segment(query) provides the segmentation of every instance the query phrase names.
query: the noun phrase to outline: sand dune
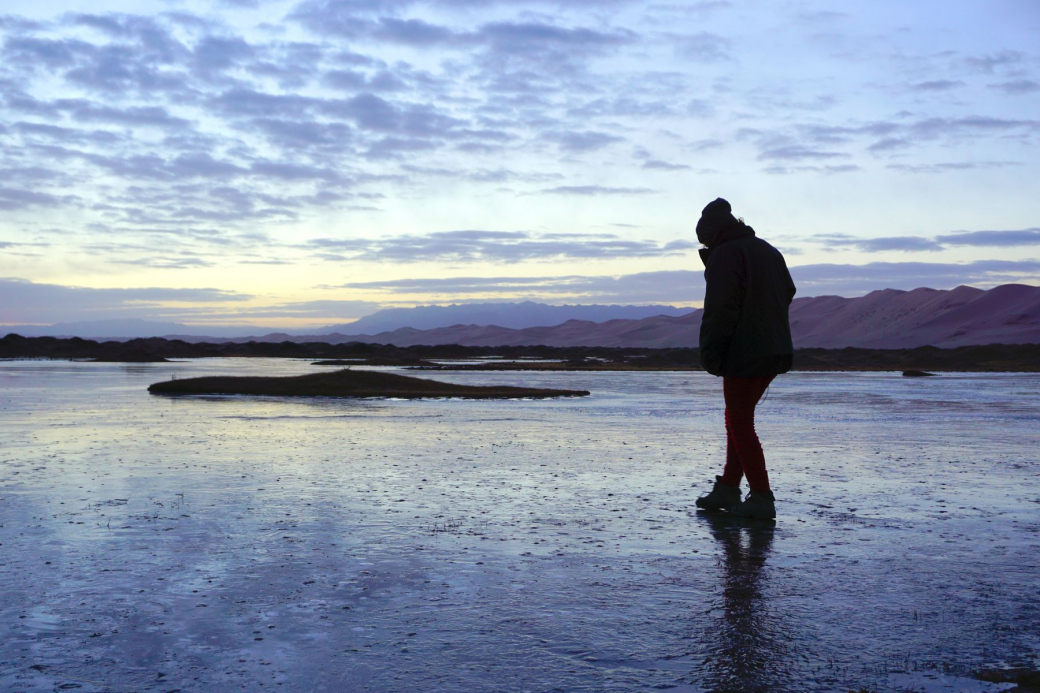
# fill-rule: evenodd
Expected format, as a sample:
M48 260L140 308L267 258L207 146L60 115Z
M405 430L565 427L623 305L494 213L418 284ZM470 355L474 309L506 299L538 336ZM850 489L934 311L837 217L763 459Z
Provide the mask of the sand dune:
M1040 288L1022 285L1005 285L987 291L965 286L947 291L917 289L909 292L890 290L877 291L857 299L825 297L796 300L791 309L792 328L797 346L812 347L833 347L856 346L868 348L902 348L930 345L946 347L995 343L1040 343Z

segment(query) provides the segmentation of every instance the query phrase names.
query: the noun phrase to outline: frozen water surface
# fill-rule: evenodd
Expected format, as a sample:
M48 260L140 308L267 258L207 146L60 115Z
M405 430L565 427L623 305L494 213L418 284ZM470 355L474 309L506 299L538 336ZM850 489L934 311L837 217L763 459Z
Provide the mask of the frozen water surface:
M155 397L145 391L152 381L209 374L298 374L316 369L304 361L228 359L147 365L22 361L0 362L0 690L185 691L278 689L300 691L694 691L1005 690L965 677L983 667L1037 666L1040 649L1040 438L1040 376L1007 374L905 379L896 374L789 374L777 379L758 412L781 517L775 526L698 516L692 506L719 469L723 453L720 381L703 373L436 373L440 380L586 388L590 398L541 401L427 401Z

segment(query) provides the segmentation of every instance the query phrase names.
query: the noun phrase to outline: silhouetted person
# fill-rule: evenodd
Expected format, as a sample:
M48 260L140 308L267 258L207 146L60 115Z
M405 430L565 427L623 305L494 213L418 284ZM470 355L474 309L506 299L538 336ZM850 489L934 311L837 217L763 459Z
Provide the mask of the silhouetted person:
M761 445L754 428L755 407L775 376L788 371L792 366L793 350L788 315L788 309L796 290L781 253L756 235L751 227L734 217L729 202L720 197L706 206L697 225L697 238L705 247L699 251L705 266L706 290L700 336L700 354L703 367L710 373L723 378L727 454L723 475L717 476L713 490L695 501L698 507L708 510L727 510L740 516L765 519L775 519L774 495L771 490ZM741 501L740 482L746 476L750 490L747 498Z

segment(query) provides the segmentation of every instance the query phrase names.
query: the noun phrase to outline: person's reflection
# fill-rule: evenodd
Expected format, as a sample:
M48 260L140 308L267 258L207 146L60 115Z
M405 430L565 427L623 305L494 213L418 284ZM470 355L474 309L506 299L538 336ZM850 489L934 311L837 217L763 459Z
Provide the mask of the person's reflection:
M713 536L719 543L721 550L721 566L724 572L721 604L713 604L713 615L721 608L722 614L709 628L709 635L714 633L705 665L709 690L750 692L775 690L779 675L779 655L775 624L762 596L763 568L771 548L774 534L774 524L739 519L725 514L703 514L702 518L708 523Z

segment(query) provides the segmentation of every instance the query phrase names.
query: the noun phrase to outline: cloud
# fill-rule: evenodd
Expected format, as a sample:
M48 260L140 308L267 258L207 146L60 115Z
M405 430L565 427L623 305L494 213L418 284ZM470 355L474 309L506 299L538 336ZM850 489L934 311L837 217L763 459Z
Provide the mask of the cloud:
M1032 93L1040 90L1040 82L1028 79L1021 79L990 85L990 88L999 90L1011 95L1020 95Z
M406 173L427 179L435 177L441 177L467 180L484 183L503 183L515 181L529 183L544 183L562 180L564 176L558 173L528 172L517 171L506 168L489 168L467 169L426 167L403 163L400 168Z
M12 124L11 129L23 137L23 142L29 146L42 140L73 145L90 145L111 148L120 144L124 141L124 137L119 134L101 130L88 130L37 123L21 121Z
M172 255L159 255L153 256L141 255L131 259L109 259L113 264L122 265L128 265L136 267L145 267L150 269L169 270L210 267L216 266L216 262L197 257L187 257Z
M465 39L449 28L432 24L418 19L411 19L405 20L382 17L371 30L372 35L379 39L416 46L427 46L463 40Z
M1005 50L993 54L982 56L971 56L964 59L964 63L975 71L991 74L1000 69L1020 64L1026 60L1026 56L1021 52L1013 50Z
M852 247L866 253L892 251L916 252L921 251L937 251L943 249L943 245L936 241L921 237L913 236L906 236L871 238L858 238L842 235L824 235L814 237L822 240L828 247Z
M902 155L938 141L953 147L962 143L976 145L982 140L1014 138L1029 145L1032 137L1040 132L1040 120L1023 118L1005 118L986 115L970 115L954 117L933 116L904 121L877 121L839 125L828 125L797 123L789 127L766 130L755 128L740 128L733 133L736 140L751 140L759 149L759 161L801 162L822 161L841 158L850 158L864 148L871 154L882 156L894 151ZM927 164L911 163L906 166L924 166ZM792 172L784 166L779 172ZM777 172L776 165L769 172Z
M9 256L28 257L40 257L44 250L52 248L52 243L40 241L32 242L20 242L0 241L0 251L7 251L3 253Z
M356 319L380 309L383 304L364 300L318 300L276 303L268 306L241 305L256 298L247 294L216 289L121 288L100 289L31 282L22 279L0 278L0 324L45 324L118 319L171 320L217 324L259 319L269 322L283 320L288 323L304 321L320 324Z
M355 139L353 128L346 123L332 123L300 118L256 118L251 123L258 131L263 132L271 143L290 151L313 150L330 152L339 151L351 151Z
M88 103L84 104L70 111L73 119L80 122L98 122L121 125L152 126L166 128L183 128L189 126L189 121L173 116L163 107L130 107L121 109L109 107L103 107Z
M497 262L514 263L530 260L627 258L681 256L698 247L694 242L680 240L663 243L627 240L612 234L536 234L524 231L455 230L424 235L405 235L374 240L321 238L310 241L304 246L326 260L335 261L355 260L385 262L426 262L441 261L464 262Z
M360 300L315 300L300 302L289 302L263 307L236 309L235 317L253 319L262 318L267 320L274 319L294 320L305 319L327 321L353 320L371 314L384 306L380 303Z
M24 184L38 186L36 185L52 184L71 185L73 179L63 172L38 166L18 166L0 167L0 180L17 180Z
M309 0L300 4L288 17L315 33L350 38L371 38L394 43L426 47L437 45L456 48L480 46L487 50L489 55L498 58L509 56L543 62L548 54L568 59L631 43L636 39L635 33L628 30L602 31L581 27L571 28L538 21L499 21L486 23L473 30L457 30L421 19L393 16L414 2L401 2L341 0ZM479 3L455 2L440 4L462 6Z
M823 264L792 266L790 270L797 286L799 296L837 295L853 296L884 288L907 290L924 287L939 289L949 289L961 285L972 285L983 289L1007 283L1040 282L1040 260L1027 259L1016 261L986 260L967 263L876 262L861 265Z
M670 117L679 115L680 111L671 104L663 100L650 101L628 97L621 97L609 98L602 97L590 101L579 107L575 107L568 110L568 116L579 119L602 117ZM700 108L705 108L700 114L706 114L709 109L706 104L698 104L690 110L696 111Z
M281 89L289 91L302 89L319 75L324 62L331 52L330 47L307 41L265 43L257 46L256 57L242 65L241 69L250 75L259 79L275 81ZM337 54L337 64L349 64L349 54L344 51ZM356 56L365 60L364 64L373 64L379 62L363 56Z
M308 113L320 103L318 99L292 94L271 94L244 87L234 87L210 99L210 105L217 111L230 117L284 117L295 118Z
M328 100L320 102L319 108L326 115L352 120L359 129L376 133L418 138L436 138L449 136L454 130L468 124L464 120L452 117L429 105L410 105L399 106L375 94L364 93L344 100Z
M891 137L889 138L884 138L875 142L868 147L868 151L875 153L902 150L911 147L913 143L906 138L898 137Z
M593 131L552 131L543 133L543 138L556 143L562 151L574 153L586 152L598 150L615 143L624 141L623 138L605 133Z
M862 170L860 166L853 164L846 164L844 165L837 165L815 166L809 165L787 166L770 166L764 169L762 172L773 175L785 175L809 172L827 174L837 174L850 173Z
M674 37L677 51L683 58L702 63L712 63L731 59L730 49L731 45L730 40L720 35L707 32L701 32L690 35Z
M393 10L395 4L404 5L408 3L394 3L390 0L379 1L353 0L307 0L299 4L288 16L288 19L301 23L305 28L319 35L336 35L349 38L361 36L373 28L372 16L382 11Z
M952 171L981 170L1019 166L1023 165L1022 162L1010 161L965 161L963 162L945 162L921 164L892 164L886 165L887 169L896 170L908 173L944 173Z
M195 69L202 75L210 78L214 72L221 72L250 60L255 57L257 53L256 49L240 37L205 36L195 44L193 57Z
M820 150L798 145L790 145L764 150L758 156L759 160L780 160L789 161L822 160L848 157L849 155L837 152Z
M313 166L272 161L257 161L250 166L250 172L267 178L291 181L310 180L317 180L331 182L343 180L342 173L336 169L332 169L321 166Z
M985 116L970 116L955 118L934 117L922 120L912 124L909 128L911 134L921 137L930 138L951 137L992 133L999 133L1019 131L1028 132L1040 130L1040 120L1017 120Z
M1032 53L1011 36L1005 51L985 52L973 44L922 49L897 30L873 33L889 20L868 9L862 22L801 7L777 7L744 23L731 2L637 3L634 0L227 0L195 15L176 2L177 12L104 12L111 2L93 3L91 12L61 14L39 21L7 16L0 20L0 206L9 216L4 241L61 223L69 233L54 247L55 256L88 253L101 273L139 267L188 268L217 264L305 261L315 257L419 260L421 253L458 262L521 262L528 258L661 257L686 250L663 242L589 236L578 240L525 231L526 237L463 239L426 233L437 228L454 228L458 216L472 209L479 229L499 205L550 194L553 210L569 200L604 209L655 193L653 215L672 215L682 193L656 185L714 169L777 196L763 172L867 190L895 173L952 173L931 179L935 198L966 204L958 186L978 185L1001 167L1030 166L1040 124L1026 102L1039 90ZM352 211L383 207L384 217L412 220L415 236L359 240L353 246L277 246L300 229L313 229L307 237L349 235L365 221ZM954 245L938 238L857 239L844 246L854 252L925 251ZM451 227L415 207L449 193L470 201L449 211ZM293 7L286 27L255 26L257 12L226 9ZM997 197L1020 195L1029 170L1002 178ZM826 30L854 47L837 50L817 39ZM988 98L963 102L951 97L982 87ZM250 247L242 232L256 231L270 236ZM794 34L766 36L776 26L794 26ZM814 68L825 62L834 69L825 75Z
M426 295L431 297L444 297L500 295L552 300L561 298L624 303L688 303L703 300L703 273L685 270L638 273L618 276L591 276L569 275L538 277L503 277L495 278L477 277L421 278L344 284L341 288L378 291L393 295Z
M166 159L156 155L112 156L93 154L81 154L82 158L112 173L139 181L143 179L169 182L189 180L195 178L224 179L243 174L247 169L230 162L216 159L208 154L184 154L171 159Z
M658 302L684 304L703 300L704 282L702 272L674 270L612 276L600 275L565 275L545 276L417 278L343 284L340 288L380 292L392 296L425 296L424 300L457 300L461 297L501 296L513 299L526 298L551 301L564 299L624 303ZM790 267L800 297L825 295L858 296L882 288L909 290L924 287L950 289L960 285L969 285L986 288L1013 282L1040 283L1040 260L1003 261L989 260L969 263L921 263L815 264Z
M0 186L0 210L9 211L25 209L32 207L50 207L61 206L75 199L71 196L60 197L46 193L23 189Z
M324 73L322 80L325 84L333 88L351 91L383 92L390 91L398 91L406 88L406 83L397 75L387 70L383 70L373 75L357 70L331 70Z
M848 18L849 14L844 12L828 10L802 10L797 13L796 17L798 21L807 24L826 24L836 22Z
M618 195L634 195L649 194L658 192L650 188L634 187L614 187L594 185L581 185L573 186L559 186L542 190L541 193L551 194L581 196Z
M1005 248L1035 245L1040 245L1040 228L1029 228L1018 230L1000 230L962 231L928 238L919 236L902 236L867 238L860 238L845 234L821 234L808 239L832 248L848 247L867 253L894 251L911 252L943 250L948 246L1001 247Z
M528 56L542 54L547 50L555 54L563 48L570 53L595 52L635 42L636 33L626 30L620 30L613 32L605 32L584 28L566 28L542 22L496 22L482 26L476 33L477 40L491 45L496 52L517 56L524 55Z
M103 289L46 284L11 278L0 278L0 323L12 324L23 323L46 323L121 318L162 316L169 310L164 304L224 304L242 302L252 297L246 294L214 288L109 288Z
M930 80L909 85L911 90L921 92L940 92L953 90L965 86L964 82L957 80Z
M800 137L804 137L816 143L839 144L852 141L858 137L884 137L900 131L901 126L896 123L884 121L876 121L862 124L838 125L800 124L796 127Z
M988 230L969 232L960 232L936 236L937 242L949 245L966 245L980 247L1009 247L1033 245L1040 245L1040 228L1034 227L1020 230Z
M47 39L24 36L16 37L6 40L3 46L3 54L8 63L34 71L44 68L59 68L73 66L80 56L91 51L92 45L81 40L67 39Z
M658 170L671 171L686 170L691 168L690 166L683 164L677 164L655 159L649 159L641 166L645 170Z

